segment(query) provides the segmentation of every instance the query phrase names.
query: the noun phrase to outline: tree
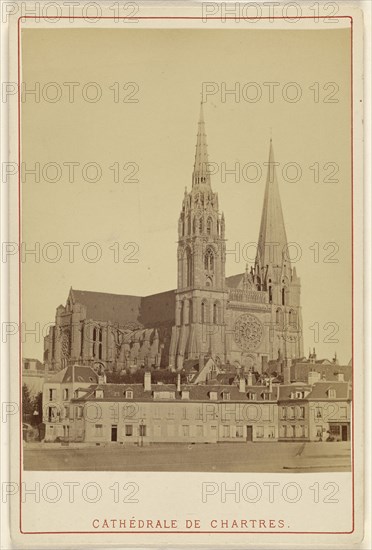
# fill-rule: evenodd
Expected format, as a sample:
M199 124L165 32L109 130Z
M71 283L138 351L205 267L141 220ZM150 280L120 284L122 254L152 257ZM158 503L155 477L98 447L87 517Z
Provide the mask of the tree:
M23 384L22 389L22 413L23 419L24 421L29 420L32 418L32 414L34 410L33 400L31 398L30 392L28 386L25 384Z
M35 411L39 413L37 415L33 414L32 420L32 423L37 424L41 423L43 419L42 402L42 392L40 392L34 397L33 404L33 413L36 412Z

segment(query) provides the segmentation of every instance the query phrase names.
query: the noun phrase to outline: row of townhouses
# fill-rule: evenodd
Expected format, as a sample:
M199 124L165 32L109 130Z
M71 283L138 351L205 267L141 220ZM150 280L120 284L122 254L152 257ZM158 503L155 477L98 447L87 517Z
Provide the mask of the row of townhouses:
M151 372L145 371L143 384L107 384L104 373L98 373L89 366L76 365L67 367L52 376L43 386L43 421L45 425L45 441L80 442L92 445L119 444L147 445L153 443L197 443L281 441L350 441L351 401L351 387L341 373L332 381L321 379L318 372L310 370L307 382L276 384L270 377L265 384L256 384L251 373L236 376L230 383L220 383L217 378L198 384L182 384L179 373L176 384L152 383Z

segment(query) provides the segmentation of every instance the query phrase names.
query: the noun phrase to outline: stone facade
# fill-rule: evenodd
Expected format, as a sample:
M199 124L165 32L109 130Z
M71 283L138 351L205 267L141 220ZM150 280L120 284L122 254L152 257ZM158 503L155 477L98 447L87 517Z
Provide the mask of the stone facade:
M176 292L176 312L170 351L170 366L180 370L185 360L192 359L208 353L223 364L230 363L261 372L266 370L267 362L280 356L287 357L299 357L303 356L302 320L300 298L300 282L295 269L291 266L277 179L272 142L270 146L267 180L255 264L243 274L225 279L226 250L225 239L225 216L219 213L218 195L212 190L208 165L207 146L203 113L201 107L191 192L185 191L178 226L178 284Z
M273 146L270 141L268 169L255 264L241 274L226 278L226 226L224 214L220 213L218 197L211 187L203 110L201 106L191 191L185 190L178 225L177 278L177 289L145 297L109 294L75 290L71 289L66 304L57 308L55 324L45 339L44 360L48 370L57 371L76 362L82 364L102 364L106 369L115 370L151 366L182 370L186 361L203 359L206 355L214 358L216 364L231 364L245 369L266 372L268 363L280 357L290 358L303 357L302 320L300 294L300 281L295 268L291 266L274 159Z
M167 365L167 352L170 341L170 332L174 314L174 295L173 291L143 298L134 296L116 295L70 289L66 304L57 308L55 321L44 341L44 360L48 371L57 371L75 363L90 365L102 364L106 370L118 370L151 366L159 367Z

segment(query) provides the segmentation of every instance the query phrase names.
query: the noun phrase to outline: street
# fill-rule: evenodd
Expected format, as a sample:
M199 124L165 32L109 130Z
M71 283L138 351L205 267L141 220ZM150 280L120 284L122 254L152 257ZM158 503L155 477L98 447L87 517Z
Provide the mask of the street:
M350 453L350 442L331 443L325 442L301 443L271 442L269 443L239 443L197 444L188 445L180 444L154 444L142 447L111 444L101 447L87 447L73 448L57 446L53 448L42 443L24 446L24 470L87 471L161 471L228 472L297 472L350 471L351 466Z

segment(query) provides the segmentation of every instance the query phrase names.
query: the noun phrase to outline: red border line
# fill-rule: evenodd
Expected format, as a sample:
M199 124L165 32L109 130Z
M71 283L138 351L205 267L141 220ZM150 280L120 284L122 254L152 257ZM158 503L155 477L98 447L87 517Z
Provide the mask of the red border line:
M18 255L19 323L19 394L20 428L19 438L20 450L19 495L20 493L19 508L20 513L19 524L20 533L27 535L94 534L119 534L123 535L138 534L242 534L259 534L268 535L272 534L305 535L309 534L342 535L352 534L355 529L355 471L354 418L354 374L355 370L354 359L354 148L353 144L354 134L354 127L353 108L354 104L353 87L353 17L344 15L337 16L319 17L319 19L350 19L350 32L351 42L350 46L351 60L351 200L351 212L352 224L351 229L352 247L352 358L352 449L351 453L352 469L352 530L343 532L309 531L272 531L268 532L254 531L239 532L235 531L126 531L70 531L30 532L22 530L22 481L23 463L22 456L23 446L22 423L22 343L21 330L22 308L21 296L22 282L21 256L20 251ZM17 26L18 72L18 203L18 237L19 251L21 247L21 176L20 172L21 160L21 112L20 91L21 79L20 56L21 52L20 39L20 22L26 19L45 19L49 20L58 19L83 19L90 23L89 18L82 16L59 16L53 17L26 15L18 17ZM156 20L221 20L221 17L166 16L101 16L90 19L111 19ZM314 16L284 16L267 17L225 17L224 20L233 20L238 21L253 20L257 21L266 20L314 19Z
M354 375L355 371L354 354L354 142L354 125L353 112L354 102L353 79L353 18L351 18L350 37L351 74L350 80L351 92L351 223L351 240L352 258L351 281L352 305L352 386L351 390L352 396L352 401L351 405L352 413L352 451L351 455L352 465L352 527L354 532L355 526L355 489L354 485L355 481L355 456L354 433L355 420L354 409Z
M96 532L90 531L80 531L76 532L72 531L50 532L22 532L22 534L32 535L49 534L102 534L119 534L123 535L140 534L212 534L238 534L242 535L255 534L263 534L267 535L276 534L330 534L335 535L352 534L354 530L345 532L324 532L320 531L304 532L299 532L293 531L285 532L284 530L280 531L261 532L257 531L219 531L214 531L141 531L106 531L108 532L100 531Z
M19 403L20 419L19 434L20 456L19 486L20 492L20 530L22 534L22 492L23 444L23 437L22 422L23 418L22 399L22 345L21 330L22 308L22 303L21 280L22 282L20 249L21 243L21 177L20 173L21 159L21 133L20 129L21 119L20 88L21 81L20 54L20 18L18 18L17 29L17 44L18 52L17 56L18 62L17 72L18 84L18 104L17 108L18 120L18 202L18 247L19 252L18 261L18 281L19 303L18 307L19 339L18 345L19 353Z
M94 23L88 20L105 19L112 19L154 20L166 20L170 19L175 20L201 20L205 21L210 20L222 20L220 21L231 20L239 21L252 20L256 21L265 20L270 20L283 19L288 20L292 19L296 20L301 19L340 19L353 19L352 16L341 15L333 16L322 16L324 17L316 16L274 16L252 17L227 17L217 16L205 17L183 16L106 16L98 16L94 17L82 16L45 16L23 15L18 18L18 20L29 19L46 19L50 20L61 19L83 19L88 23Z

